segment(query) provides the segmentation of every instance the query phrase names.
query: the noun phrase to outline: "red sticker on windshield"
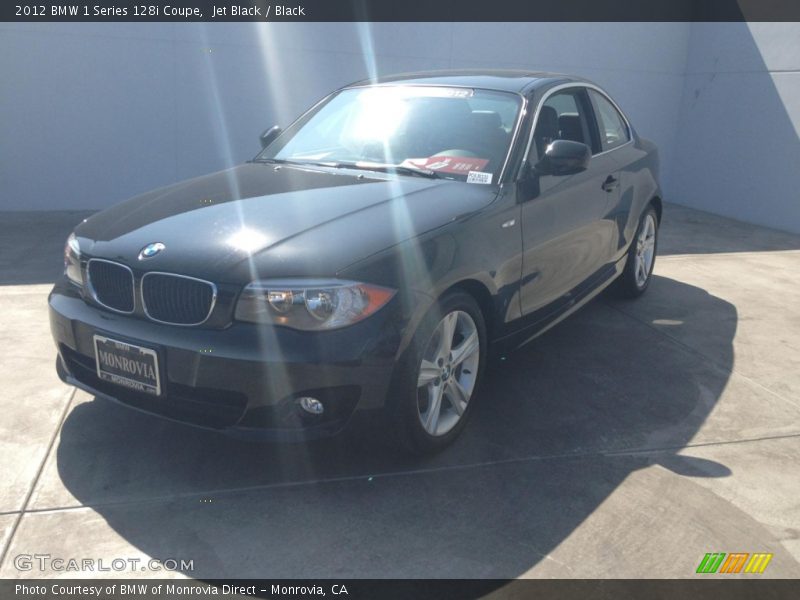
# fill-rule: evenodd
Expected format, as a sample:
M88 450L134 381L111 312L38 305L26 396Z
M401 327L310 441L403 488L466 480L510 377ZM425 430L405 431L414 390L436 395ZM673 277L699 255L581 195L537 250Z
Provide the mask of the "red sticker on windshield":
M426 158L416 158L408 159L404 162L414 167L427 169L439 172L467 175L471 171L480 171L489 163L489 159L440 155Z

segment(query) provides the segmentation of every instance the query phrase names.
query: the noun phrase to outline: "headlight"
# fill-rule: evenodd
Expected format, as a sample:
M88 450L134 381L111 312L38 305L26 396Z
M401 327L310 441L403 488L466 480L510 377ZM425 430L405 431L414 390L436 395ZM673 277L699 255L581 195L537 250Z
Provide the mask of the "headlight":
M83 283L80 261L80 248L76 237L73 232L67 239L64 249L64 271L69 280L77 286L82 287Z
M396 290L353 281L296 279L292 280L270 280L253 282L244 289L237 304L235 315L236 320L281 325L302 330L328 330L348 326L370 316L390 301Z

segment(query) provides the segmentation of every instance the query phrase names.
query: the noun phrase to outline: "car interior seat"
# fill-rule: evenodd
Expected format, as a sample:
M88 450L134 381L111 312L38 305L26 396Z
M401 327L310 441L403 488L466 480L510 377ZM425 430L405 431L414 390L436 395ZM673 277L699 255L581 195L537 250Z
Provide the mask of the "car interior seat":
M582 143L586 143L582 123L579 115L575 114L566 113L558 117L559 139L568 140Z
M534 140L538 157L542 157L547 147L551 142L559 137L559 120L555 108L548 106L543 106L540 111L534 135Z

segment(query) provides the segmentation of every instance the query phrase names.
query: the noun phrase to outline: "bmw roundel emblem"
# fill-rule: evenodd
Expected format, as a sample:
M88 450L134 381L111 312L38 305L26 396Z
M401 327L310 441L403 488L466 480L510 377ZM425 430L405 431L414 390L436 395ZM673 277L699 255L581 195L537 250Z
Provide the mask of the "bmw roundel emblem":
M165 249L166 246L160 242L156 242L146 245L140 252L137 259L141 260L148 259L153 257Z

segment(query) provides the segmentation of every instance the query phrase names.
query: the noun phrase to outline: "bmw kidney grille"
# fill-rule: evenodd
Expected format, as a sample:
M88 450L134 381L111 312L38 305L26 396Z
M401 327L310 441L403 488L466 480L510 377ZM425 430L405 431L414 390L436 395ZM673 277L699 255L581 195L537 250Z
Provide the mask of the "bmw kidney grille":
M185 326L198 325L206 321L212 313L217 298L217 289L214 283L191 277L169 273L157 272L148 272L141 277L141 307L146 317L157 322ZM122 264L101 259L90 259L87 264L88 288L91 295L96 302L106 308L120 313L131 314L135 308L135 296L134 275L130 268Z

